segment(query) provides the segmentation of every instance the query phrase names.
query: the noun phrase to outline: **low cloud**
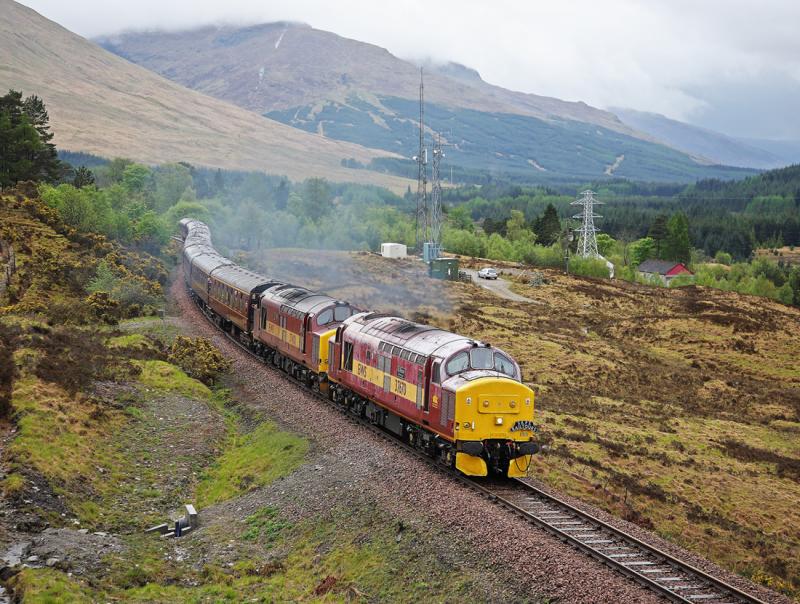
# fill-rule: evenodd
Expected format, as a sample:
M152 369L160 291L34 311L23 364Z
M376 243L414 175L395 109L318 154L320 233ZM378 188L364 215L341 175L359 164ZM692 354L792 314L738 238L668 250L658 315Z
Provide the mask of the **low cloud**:
M517 90L588 103L597 106L627 106L722 129L732 135L787 137L800 135L774 127L777 119L792 124L796 118L786 107L800 105L800 39L795 30L800 20L800 4L792 0L706 0L699 2L684 0L611 0L601 3L579 0L558 3L497 0L491 4L478 0L445 0L435 3L414 0L404 3L308 0L228 0L224 3L208 0L115 2L93 0L67 4L59 0L27 0L23 3L87 38L129 29L178 29L213 23L247 24L280 20L300 21L346 36L383 46L398 56L419 60L455 61L478 69L486 81ZM777 79L784 83L777 88L791 96L779 98L749 90ZM714 92L722 89L744 91L746 103Z

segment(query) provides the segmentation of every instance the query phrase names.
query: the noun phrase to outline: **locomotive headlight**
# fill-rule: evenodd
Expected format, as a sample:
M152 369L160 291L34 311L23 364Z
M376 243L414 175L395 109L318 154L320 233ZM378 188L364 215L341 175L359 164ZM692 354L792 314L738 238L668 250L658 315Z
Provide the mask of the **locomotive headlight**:
M502 425L503 423L503 418L499 416L495 418L495 424L498 425Z
M466 400L466 404L469 405L470 405L472 401L471 397L467 397Z
M515 408L516 406L516 401L512 400L511 402L510 400L510 406L511 408Z
M488 406L489 408L489 402L488 400L484 400L483 403L483 407L487 408Z
M525 404L528 406L529 406L531 401L530 402L530 398L526 398L525 400Z

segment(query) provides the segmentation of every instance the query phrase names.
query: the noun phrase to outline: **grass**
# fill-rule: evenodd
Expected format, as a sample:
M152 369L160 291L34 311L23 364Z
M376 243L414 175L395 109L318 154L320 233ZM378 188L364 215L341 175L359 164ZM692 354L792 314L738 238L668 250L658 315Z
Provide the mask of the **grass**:
M179 368L167 362L158 360L149 360L140 362L142 372L138 380L146 386L162 391L173 392L192 398L207 400L212 396L209 388L200 382L189 377Z
M24 601L29 604L90 604L96 601L93 590L75 579L68 576L64 573L53 569L42 568L44 569L24 569L11 580L11 586L18 592L24 594Z
M0 490L7 496L12 496L24 490L26 483L25 478L20 474L16 473L12 473L0 482Z
M109 574L91 588L80 580L51 569L27 569L15 578L15 587L28 603L123 600L127 602L173 602L177 603L257 601L352 602L382 601L401 602L454 602L467 600L476 592L477 580L468 568L455 568L432 550L419 549L427 536L407 527L400 535L395 525L387 525L385 516L373 508L335 509L323 518L310 518L293 525L281 519L276 509L266 507L247 519L248 531L259 528L258 549L245 548L241 551L256 552L225 566L209 563L199 571L163 558L152 544L136 549L136 564L119 562Z
M252 489L266 485L281 476L288 474L302 463L308 448L308 442L293 434L281 431L272 423L266 422L256 427L253 431L243 436L236 437L216 463L205 474L197 487L197 501L202 508L240 495Z
M9 452L16 464L25 464L60 484L84 479L97 473L97 466L116 467L117 458L103 451L100 444L108 434L120 429L125 421L121 413L111 410L100 410L93 404L81 398L70 397L58 386L44 382L30 375L16 382L11 402L17 417L18 434L9 447Z
M291 528L292 524L282 520L279 516L279 510L269 506L260 509L254 514L245 519L245 523L248 527L241 537L248 541L258 541L262 540L269 544L275 542L280 536L284 529Z

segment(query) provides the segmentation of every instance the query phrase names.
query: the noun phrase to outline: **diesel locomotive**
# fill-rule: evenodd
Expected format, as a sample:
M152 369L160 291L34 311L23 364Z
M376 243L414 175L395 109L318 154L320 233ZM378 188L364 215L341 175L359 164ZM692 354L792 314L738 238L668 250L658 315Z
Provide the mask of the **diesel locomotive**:
M506 353L486 343L394 316L363 310L329 296L252 272L221 256L212 246L210 231L203 222L184 218L180 223L183 239L182 267L186 284L193 299L218 325L269 363L279 368L360 417L365 418L444 464L471 476L501 475L511 477L526 475L531 458L539 449L535 436L533 391L521 382L520 366Z

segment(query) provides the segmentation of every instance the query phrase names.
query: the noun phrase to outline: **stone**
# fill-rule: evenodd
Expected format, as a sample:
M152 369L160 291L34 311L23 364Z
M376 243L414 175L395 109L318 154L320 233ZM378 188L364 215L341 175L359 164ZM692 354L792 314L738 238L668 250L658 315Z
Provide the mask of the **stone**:
M60 562L60 558L51 557L46 560L46 566L49 567L53 567Z
M197 526L198 522L198 515L196 510L192 504L186 504L185 506L186 512L186 516L189 522L189 526L193 528Z
M157 532L161 534L165 534L169 531L169 527L168 523L164 523L151 527L145 530L145 533Z

